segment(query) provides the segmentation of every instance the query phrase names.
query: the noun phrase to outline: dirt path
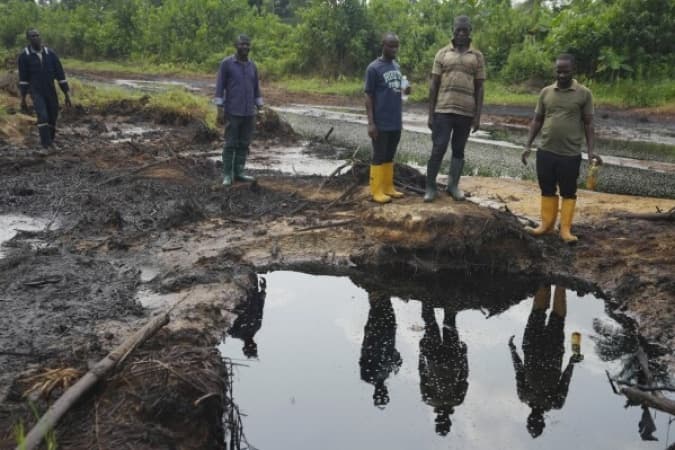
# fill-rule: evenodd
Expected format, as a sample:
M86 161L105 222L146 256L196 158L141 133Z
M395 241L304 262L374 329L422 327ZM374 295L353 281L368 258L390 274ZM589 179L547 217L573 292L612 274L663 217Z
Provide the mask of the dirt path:
M431 205L423 203L419 195L409 192L405 199L382 207L368 201L366 165L358 165L339 177L291 176L261 170L258 184L237 184L228 190L219 185L219 163L208 158L223 145L219 136L207 133L198 124L161 120L163 126L142 138L127 140L105 133L125 125L157 129L158 116L140 105L126 104L122 110L72 111L63 117L59 138L64 151L46 153L36 149L36 136L31 132L23 143L0 142L0 213L46 218L55 226L40 232L19 232L7 245L6 257L0 261L0 366L0 448L13 448L16 423L34 421L23 394L36 384L27 376L44 374L44 369L72 367L82 372L156 312L175 306L171 323L73 411L55 432L62 448L156 448L172 444L182 448L222 448L223 438L222 415L226 408L227 367L214 348L234 318L236 306L259 289L255 272L275 268L402 278L414 272L441 279L456 271L563 281L582 291L593 291L608 300L608 308L635 317L645 341L652 342L667 363L673 365L675 297L675 233L672 223L622 219L616 211L651 212L675 208L675 201L580 192L577 232L582 240L576 247L564 246L555 235L536 240L526 234L514 213L536 220L538 200L533 182L468 177L463 182L477 203L491 203L495 210L471 202L457 203L444 196ZM423 176L412 169L399 168L397 179L419 189ZM270 142L261 139L252 151L264 154ZM39 408L46 408L49 392L34 399ZM282 131L263 126L272 137ZM59 384L51 394L52 400L62 388Z

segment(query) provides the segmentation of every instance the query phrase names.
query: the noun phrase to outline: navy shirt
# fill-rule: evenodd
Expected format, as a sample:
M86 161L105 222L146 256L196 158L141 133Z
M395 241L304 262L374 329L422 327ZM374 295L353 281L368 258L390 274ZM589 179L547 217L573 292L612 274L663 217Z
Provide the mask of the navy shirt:
M48 96L56 98L56 92L53 81L57 80L61 89L64 93L68 92L69 88L62 65L58 57L54 51L44 46L38 53L29 47L26 47L19 56L18 61L20 91L22 95L26 94Z
M373 98L373 112L375 125L378 130L383 131L394 131L401 130L402 126L402 109L401 86L402 75L398 64L394 61L387 61L381 58L378 58L370 63L366 71L364 92Z
M245 61L237 61L235 54L224 59L221 63L216 82L216 91L214 100L217 105L222 106L227 114L238 116L254 116L256 113L256 106L263 106L263 100L260 91L257 67L251 60Z

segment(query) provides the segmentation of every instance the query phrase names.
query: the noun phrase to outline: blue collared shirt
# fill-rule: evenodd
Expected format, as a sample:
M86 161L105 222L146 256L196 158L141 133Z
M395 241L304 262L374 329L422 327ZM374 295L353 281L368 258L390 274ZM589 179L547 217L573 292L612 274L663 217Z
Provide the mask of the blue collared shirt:
M224 59L221 63L218 73L216 83L216 90L214 101L218 106L223 106L226 113L230 115L241 116L255 116L257 107L263 106L263 101L260 90L257 67L253 61L241 61L237 60L236 56L232 55Z

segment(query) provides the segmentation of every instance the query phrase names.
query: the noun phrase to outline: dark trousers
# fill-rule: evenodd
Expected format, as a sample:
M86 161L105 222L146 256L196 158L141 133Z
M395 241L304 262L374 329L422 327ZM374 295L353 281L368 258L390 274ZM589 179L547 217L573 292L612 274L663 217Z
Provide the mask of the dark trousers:
M576 199L577 181L579 174L581 159L581 155L571 156L564 156L560 155L540 149L538 149L536 157L536 167L538 180L542 196L555 196L558 187L563 198L572 199Z
M432 150L430 158L430 162L440 165L450 142L452 151L452 158L463 159L465 146L469 136L473 119L472 117L451 113L434 113L433 117L432 132Z
M255 116L238 116L230 115L228 118L228 124L225 130L225 135L226 141L225 148L240 151L247 153L255 126Z
M57 97L55 96L32 93L31 95L38 122L37 124L39 132L41 143L43 147L47 147L52 144L56 131L56 123L58 115L58 110L59 106Z
M234 171L234 175L238 176L242 174L248 156L251 139L255 126L255 116L237 116L231 115L228 119L228 123L225 129L225 136L226 142L222 154L224 175L230 176Z
M373 149L372 164L375 165L379 165L385 163L393 162L394 158L401 135L401 130L391 131L378 131L377 139L372 140Z

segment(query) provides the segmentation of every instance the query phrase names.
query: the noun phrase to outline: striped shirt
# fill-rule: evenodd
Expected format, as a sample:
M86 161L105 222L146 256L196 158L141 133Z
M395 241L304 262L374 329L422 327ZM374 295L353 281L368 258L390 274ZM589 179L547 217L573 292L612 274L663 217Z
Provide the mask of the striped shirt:
M480 51L474 49L470 49L463 53L459 53L451 44L438 51L435 57L432 70L432 75L437 75L441 77L435 112L440 113L453 113L473 117L476 109L476 103L474 95L474 80L484 80L486 76L484 57Z

